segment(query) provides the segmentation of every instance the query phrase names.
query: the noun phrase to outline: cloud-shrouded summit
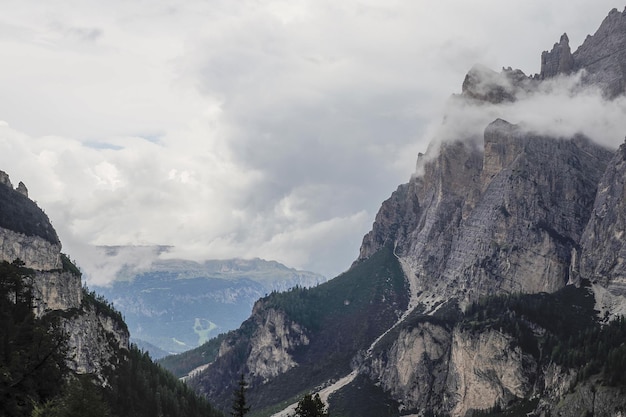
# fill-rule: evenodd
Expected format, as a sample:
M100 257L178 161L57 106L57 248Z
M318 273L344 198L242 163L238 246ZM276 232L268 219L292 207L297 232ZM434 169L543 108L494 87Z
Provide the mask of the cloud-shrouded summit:
M360 239L369 229L381 201L413 172L416 157L440 128L443 112L471 119L473 113L446 99L460 89L464 74L478 63L493 69L512 66L530 74L539 72L541 49L549 49L565 30L574 51L612 7L622 10L624 5L616 1L524 2L514 6L493 0L473 2L281 1L253 1L115 2L60 2L48 5L32 1L8 2L0 18L0 49L4 55L0 73L0 148L3 170L28 186L30 196L45 208L65 247L82 265L97 265L86 245L166 245L174 247L169 255L197 259L239 257L263 257L331 276L347 268L357 255ZM566 133L574 119L592 134L623 113L623 101L606 102L596 91L577 88L577 73L544 85L554 91L534 91L524 99L475 113L477 130L486 114L515 114L538 129L555 129L555 116ZM603 132L598 139L613 147L623 140L624 132ZM549 117L537 108L560 109ZM589 117L602 111L602 118Z

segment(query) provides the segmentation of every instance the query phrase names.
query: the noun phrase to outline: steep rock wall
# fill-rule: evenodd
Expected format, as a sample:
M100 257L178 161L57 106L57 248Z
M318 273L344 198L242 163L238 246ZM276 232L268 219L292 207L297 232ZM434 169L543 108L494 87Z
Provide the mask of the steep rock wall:
M626 190L625 186L626 178L626 144L622 144L611 161L598 187L598 191L591 216L581 240L580 264L578 268L577 278L589 279L593 282L607 288L612 295L626 297Z
M572 55L575 69L579 70L583 69L586 71L585 82L603 89L608 97L612 98L626 91L626 9L623 13L614 8L604 20L594 35L588 36L583 43Z
M60 256L61 244L52 243L38 236L30 236L0 227L0 260L12 262L18 258L25 263L26 267L37 270L52 270L60 268L61 264Z
M429 296L419 300L430 307L442 300L439 296L446 297L445 290L446 283L440 279L452 250L458 229L472 207L480 188L480 175L482 168L482 152L478 147L459 142L442 144L440 152L436 157L423 163L423 175L413 177L409 183L399 188L382 206L377 216L371 232L364 237L359 260L367 258L387 244L391 244L395 248L394 253L402 259L404 265L409 267L417 278L415 291Z
M521 292L525 293L554 292L568 282L572 248L576 248L590 214L599 180L612 153L580 136L569 140L537 136L499 119L485 129L485 147L481 177L481 194L471 211L458 229L445 269L441 273L447 283L446 293L458 298L462 304L477 300L480 296L497 293Z
M129 334L124 325L118 319L97 311L93 306L85 305L82 309L76 310L74 315L61 321L63 328L69 337L69 348L70 358L69 365L75 372L83 374L96 374L102 381L106 380L104 370L111 366L115 367L119 360L119 350L128 349L129 341Z
M34 309L37 316L41 316L48 312L58 310L65 311L80 308L82 301L82 289L80 276L67 271L54 270L56 271L37 271L32 282L35 299Z
M448 298L457 298L463 306L485 295L497 293L555 291L568 283L572 251L577 247L593 206L597 185L611 156L611 152L582 137L563 139L536 136L502 120L497 120L486 128L484 138L484 151L473 145L459 142L441 145L439 156L423 163L423 175L412 178L409 183L402 186L382 205L371 231L364 237L359 259L366 258L386 244L393 243L396 253L416 276L417 290L423 294L419 301L431 309Z
M361 372L366 374L399 401L405 409L440 409L444 399L445 388L448 374L452 334L449 330L442 326L428 322L424 322L411 329L401 331L388 349L379 350L363 365Z
M287 319L283 312L273 309L267 309L258 319L259 325L251 339L251 349L246 362L250 375L262 378L264 380L274 377L287 371L297 365L291 354L296 347L309 344L309 339L300 325Z
M447 391L450 403L452 416L464 416L471 410L479 410L489 408L497 405L506 406L509 401L518 398L526 398L532 393L537 365L532 357L522 352L520 348L511 345L512 338L493 329L478 333L460 330L456 328L453 335Z

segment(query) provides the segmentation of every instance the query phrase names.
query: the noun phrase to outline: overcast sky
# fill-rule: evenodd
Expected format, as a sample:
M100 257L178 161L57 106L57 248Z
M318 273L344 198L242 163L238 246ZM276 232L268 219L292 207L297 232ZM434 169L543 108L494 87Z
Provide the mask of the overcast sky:
M566 31L574 51L613 8L624 9L624 2L603 0L577 0L506 2L499 0L328 1L324 0L203 0L16 1L0 0L0 168L10 174L13 183L24 181L33 200L46 211L59 234L66 252L79 263L91 280L99 281L87 245L174 245L176 256L199 260L211 258L260 257L333 276L347 269L357 255L362 236L369 231L381 202L414 172L417 153L425 150L434 127L440 123L445 102L452 93L459 93L466 72L477 62L496 70L510 66L531 75L539 71L541 51L549 49Z

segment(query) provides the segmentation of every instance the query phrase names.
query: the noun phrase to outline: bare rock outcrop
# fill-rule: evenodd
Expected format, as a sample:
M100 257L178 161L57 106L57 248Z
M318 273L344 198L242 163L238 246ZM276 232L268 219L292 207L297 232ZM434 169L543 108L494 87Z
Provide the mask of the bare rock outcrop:
M74 315L62 321L63 328L69 337L69 353L70 357L69 366L76 372L82 374L94 374L102 381L106 381L106 375L104 375L103 370L118 363L120 350L128 349L129 343L129 334L123 323L116 318L99 311L92 306L87 306L76 311Z
M512 337L492 329L479 333L466 331L456 328L453 335L447 391L451 409L449 413L453 416L464 416L473 410L481 410L497 406L506 406L510 401L521 398L527 398L532 393L537 365L534 359L530 355L523 353L519 347L512 346Z
M0 185L4 185L11 188L12 190L13 186L12 183L11 183L9 175L5 172L0 170Z
M585 82L603 89L609 99L626 92L626 9L623 13L614 8L604 20L594 35L588 36L580 47L573 53L574 69L579 70L584 69L586 73Z
M4 228L0 228L0 260L11 262L17 259L21 260L27 268L42 271L59 269L61 266L60 254L61 248L60 244L54 243L35 235L30 236Z
M608 289L610 293L617 296L626 297L626 192L625 184L626 180L626 144L622 144L609 164L603 177L599 184L597 195L590 218L581 240L580 264L578 270L577 278L589 279L593 282L599 284Z
M417 409L438 409L444 412L441 408L446 392L452 335L451 331L443 326L428 322L422 322L413 328L400 331L397 337L387 349L380 349L365 363L361 371L380 384L382 388L401 403L403 408L410 410Z
M448 298L457 298L463 306L487 294L518 292L553 292L568 283L572 249L576 248L591 213L598 184L612 153L580 135L570 140L539 136L499 119L486 127L483 149L460 142L442 145L438 156L424 163L423 173L398 189L381 207L371 232L364 237L360 258L366 258L386 244L393 244L396 253L409 266L423 295L420 302L431 307Z
M302 326L286 318L284 312L273 309L268 309L258 318L259 324L251 340L251 349L246 364L251 376L258 377L267 380L285 372L298 365L292 357L292 353L295 348L309 344L309 340Z
M541 70L540 75L541 79L550 78L562 74L570 74L574 69L574 61L569 44L569 39L567 34L563 34L558 43L555 43L551 51L544 51L541 56Z
M521 91L530 89L533 84L531 80L519 69L514 70L510 68L505 68L499 73L481 65L474 65L467 74L462 85L462 95L475 100L495 104L506 102L511 102L516 100L516 95Z
M16 190L18 192L24 196L28 198L28 190L24 183L20 181Z
M51 311L62 311L75 310L81 307L83 296L80 276L67 271L55 271L41 271L36 273L32 283L34 296L36 301L34 306L35 314L39 317Z

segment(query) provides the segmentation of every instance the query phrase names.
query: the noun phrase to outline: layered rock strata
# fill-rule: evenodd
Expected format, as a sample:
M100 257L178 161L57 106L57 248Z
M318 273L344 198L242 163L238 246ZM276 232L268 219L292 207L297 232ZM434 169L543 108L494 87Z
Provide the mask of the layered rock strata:
M25 185L21 182L17 190L13 189L9 176L0 170L0 201L2 205L0 216L0 260L10 262L18 260L24 263L24 267L34 270L29 282L33 290L33 307L35 315L56 314L61 317L61 326L69 337L68 344L69 352L68 367L79 373L93 373L103 379L104 367L112 364L120 349L127 349L129 336L125 325L115 317L96 310L94 306L84 302L83 292L80 275L75 271L65 269L62 261L61 244L54 229L45 213L32 201L28 199Z

